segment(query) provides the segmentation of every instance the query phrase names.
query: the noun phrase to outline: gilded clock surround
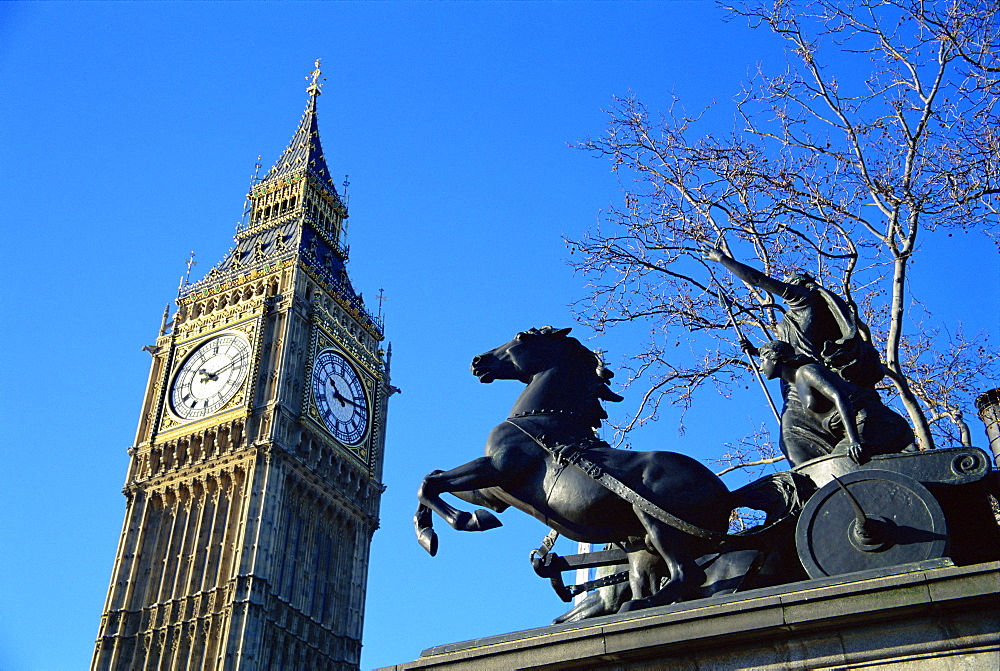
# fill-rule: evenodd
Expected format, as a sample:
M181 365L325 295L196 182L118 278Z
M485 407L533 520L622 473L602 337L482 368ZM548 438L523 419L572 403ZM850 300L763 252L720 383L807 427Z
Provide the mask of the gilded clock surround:
M250 398L248 392L254 378L259 371L260 359L260 349L256 337L259 330L260 317L241 323L231 324L220 329L200 334L186 341L176 343L171 369L164 382L168 402L165 403L159 426L159 431L168 431L194 423L216 423L221 415L231 413L246 413L249 409ZM238 333L249 342L250 359L248 363L248 373L234 395L226 403L209 415L199 418L185 418L178 415L169 400L174 382L181 368L191 355L206 343L217 337L223 336L229 333Z
M347 272L346 203L333 184L319 140L316 106L321 87L318 66L310 86L307 107L292 142L265 177L250 188L245 218L226 257L197 282L182 285L172 317L166 312L155 344L147 347L153 362L125 483L126 517L91 669L171 668L234 669L307 668L325 670L358 669L369 546L378 522L387 399L396 389L389 383L389 355L382 349L383 327L354 289ZM171 410L171 385L190 355L213 338L229 333L245 337L251 349L247 375L232 397L204 417L185 419ZM344 445L327 430L318 415L310 381L316 355L325 349L335 350L348 359L363 383L370 417L366 433L358 445Z
M354 347L350 347L346 338L347 332L343 328L339 338L329 326L329 321L319 318L314 320L314 337L311 347L310 366L307 372L307 379L313 379L313 364L323 351L334 351L343 356L355 370L364 386L368 404L368 425L362 438L358 443L351 444L338 440L324 423L312 385L309 385L309 392L304 419L317 428L320 435L332 447L354 458L364 468L371 468L371 458L373 451L371 446L373 435L377 433L379 413L375 403L378 401L377 386L382 382L376 368L370 367L370 362L360 360L349 351L358 350L356 338Z

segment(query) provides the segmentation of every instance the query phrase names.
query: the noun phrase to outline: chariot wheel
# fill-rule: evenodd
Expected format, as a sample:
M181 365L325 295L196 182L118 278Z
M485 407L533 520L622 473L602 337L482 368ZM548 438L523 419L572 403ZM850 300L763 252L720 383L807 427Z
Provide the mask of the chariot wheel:
M944 557L948 539L945 517L938 502L925 486L908 476L886 470L862 469L844 475L828 483L810 497L799 517L796 528L796 547L800 561L810 577L817 578Z

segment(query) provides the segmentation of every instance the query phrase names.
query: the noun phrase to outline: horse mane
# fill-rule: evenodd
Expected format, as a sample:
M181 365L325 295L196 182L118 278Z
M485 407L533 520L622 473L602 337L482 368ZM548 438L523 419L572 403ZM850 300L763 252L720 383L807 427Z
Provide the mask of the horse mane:
M566 336L571 332L571 328L557 329L551 326L545 326L540 328L532 328L525 332L526 335L562 338L574 349L570 352L578 358L583 366L588 367L592 366L593 374L584 380L585 386L582 391L589 396L585 400L586 407L585 413L592 418L592 423L595 428L599 427L602 420L607 419L608 415L600 401L620 402L625 399L610 389L610 380L614 377L614 373L606 366L600 354L588 348L576 338Z

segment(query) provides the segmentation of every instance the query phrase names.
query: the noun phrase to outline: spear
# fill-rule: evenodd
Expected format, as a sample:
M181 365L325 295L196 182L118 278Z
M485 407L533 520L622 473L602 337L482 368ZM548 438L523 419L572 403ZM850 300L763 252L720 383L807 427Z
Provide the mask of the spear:
M749 364L756 376L766 398L780 426L781 420L780 414L770 394L760 370L751 354L742 348ZM720 301L726 309L729 319L729 323L733 328L741 343L745 342L749 342L745 337L733 313L731 303L713 274L718 289L717 294Z
M715 274L709 264L705 264L711 278L717 288L718 298L725 308L731 325L741 342L750 342L745 337L733 313L732 304ZM752 355L741 346L747 359L748 364L753 371L780 427L781 421L781 416L770 394L759 368L754 360ZM724 235L721 235L714 248L718 249L719 244L724 242ZM707 242L701 242L702 252L708 247Z

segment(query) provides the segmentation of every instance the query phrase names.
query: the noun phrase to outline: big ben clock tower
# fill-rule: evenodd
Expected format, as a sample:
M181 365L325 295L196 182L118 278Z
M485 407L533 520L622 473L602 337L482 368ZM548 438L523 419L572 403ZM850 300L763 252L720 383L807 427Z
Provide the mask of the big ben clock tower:
M369 548L378 520L387 399L394 390L389 381L389 357L382 349L383 323L368 311L347 276L346 205L330 178L318 133L317 104L321 86L318 61L304 115L290 144L265 178L251 187L246 218L228 255L200 281L183 285L171 324L166 316L152 352L153 362L125 486L127 510L92 664L92 669L356 669L359 663Z

